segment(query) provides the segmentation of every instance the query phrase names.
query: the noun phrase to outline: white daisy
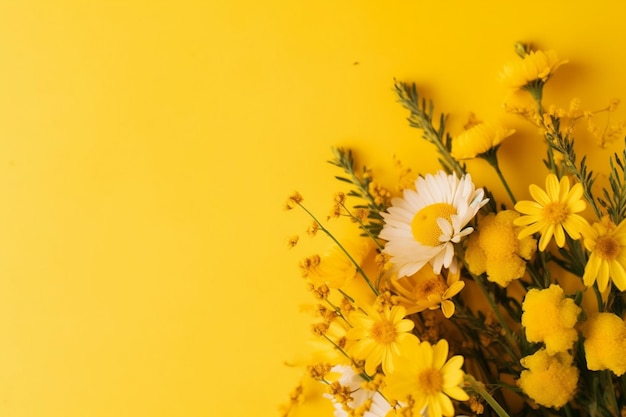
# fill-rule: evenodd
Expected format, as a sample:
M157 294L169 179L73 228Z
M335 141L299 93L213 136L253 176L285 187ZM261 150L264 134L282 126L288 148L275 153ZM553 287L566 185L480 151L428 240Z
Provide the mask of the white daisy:
M385 223L379 237L387 241L384 251L390 255L400 277L413 275L427 263L432 263L434 273L439 274L444 266L455 272L457 267L453 243L457 243L473 231L473 227L465 227L483 205L488 202L482 189L476 189L468 173L460 179L454 174L448 175L442 170L436 174L419 177L415 182L415 190L404 189L404 198L393 198L387 213L382 213Z
M338 381L342 387L348 387L350 391L351 399L346 405L354 410L364 405L366 401L371 400L370 408L362 415L365 417L385 417L392 407L389 403L379 392L366 389L362 387L365 381L360 375L356 374L350 366L340 365L336 365L330 371L340 374ZM330 394L322 394L333 402L334 412L334 417L349 417L348 412L344 409L344 405L339 402Z

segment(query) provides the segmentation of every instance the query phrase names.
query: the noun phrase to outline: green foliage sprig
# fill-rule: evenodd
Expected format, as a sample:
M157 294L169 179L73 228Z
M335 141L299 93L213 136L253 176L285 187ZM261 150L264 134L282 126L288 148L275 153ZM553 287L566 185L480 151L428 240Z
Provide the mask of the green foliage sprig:
M626 217L626 173L625 169L626 153L626 145L625 149L622 153L621 158L616 152L610 162L610 173L609 177L610 191L605 188L602 191L605 198L598 198L599 204L605 208L612 222L617 225Z
M365 235L375 238L377 238L383 226L383 217L379 214L386 210L388 206L383 202L377 200L370 190L370 186L372 179L366 166L363 166L361 173L357 173L356 165L351 150L346 150L342 148L332 148L333 158L327 162L342 169L347 176L338 175L334 177L338 180L350 184L355 188L350 190L347 195L353 197L364 200L366 204L355 204L352 208L359 209L364 209L368 210L368 222L364 222L359 224Z
M563 171L559 177L565 174L572 175L583 187L585 198L591 205L597 217L601 218L601 213L592 194L592 190L595 180L593 172L589 170L586 161L585 155L577 166L576 160L577 158L574 148L574 141L570 135L562 133L560 128L561 120L558 116L550 116L553 127L553 129L548 129L545 134L546 141L549 147L562 155L561 164ZM545 161L547 168L551 166Z
M460 176L464 175L466 171L464 165L452 157L450 153L451 151L452 139L446 131L447 114L440 113L438 129L433 125L434 113L434 106L432 100L427 103L425 99L420 99L415 83L409 84L395 80L395 89L399 103L411 113L407 119L410 126L422 130L422 135L424 139L436 146L437 150L440 155L439 161L443 169L449 174L453 172Z

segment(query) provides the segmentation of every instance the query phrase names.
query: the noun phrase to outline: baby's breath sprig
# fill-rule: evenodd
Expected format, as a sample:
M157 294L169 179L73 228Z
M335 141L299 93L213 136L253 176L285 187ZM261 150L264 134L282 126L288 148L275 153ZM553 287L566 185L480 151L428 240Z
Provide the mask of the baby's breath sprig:
M625 168L626 154L626 146L622 153L621 158L616 152L610 160L610 172L609 176L610 192L604 187L602 191L605 198L598 198L599 204L605 208L612 222L617 225L626 217L626 172Z
M433 125L434 111L434 106L432 100L427 104L425 99L420 99L415 83L410 84L395 80L395 90L398 97L398 102L411 113L407 119L410 126L422 130L422 138L435 145L440 155L439 161L443 169L449 174L454 172L459 176L463 176L466 170L464 165L451 156L452 139L446 131L446 127L447 115L442 112L439 118L439 127L437 128Z
M348 251L341 243L317 218L313 213L302 204L302 199L300 195L300 200L296 202L292 196L289 201L293 204L297 205L309 215L319 226L319 230L328 236L333 241L348 258L355 267L357 271L363 278L367 284L376 296L378 296L379 292L367 275L363 270L360 265L352 256Z
M352 207L358 210L368 210L367 221L361 221L359 224L365 235L377 238L382 228L382 217L380 213L385 211L389 204L388 199L377 196L372 193L372 189L373 181L368 169L364 166L361 175L357 174L354 160L351 149L346 150L342 148L331 148L334 158L327 162L342 169L348 176L334 176L338 180L350 184L356 188L349 191L347 195L353 197L365 200L366 204L357 204Z

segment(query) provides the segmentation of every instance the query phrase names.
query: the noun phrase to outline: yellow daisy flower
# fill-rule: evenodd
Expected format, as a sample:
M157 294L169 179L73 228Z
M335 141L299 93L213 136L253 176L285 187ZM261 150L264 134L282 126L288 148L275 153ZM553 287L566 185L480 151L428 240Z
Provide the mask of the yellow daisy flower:
M412 349L420 340L410 332L415 325L410 319L405 319L406 311L402 306L384 307L380 312L372 309L366 313L360 310L356 310L351 314L349 319L353 326L346 334L347 339L356 341L348 348L348 353L356 359L365 361L365 372L369 375L376 373L377 366L382 365L383 373L388 374L394 371L394 361L405 352Z
M427 415L431 417L454 416L454 408L450 398L462 401L469 401L469 396L461 387L464 380L464 373L462 369L464 358L458 354L447 360L449 348L446 340L442 339L433 346L427 342L422 342L417 349L405 357L405 360L396 372L386 377L387 388L384 393L390 398L401 401L411 399L413 403L414 415ZM422 412L426 407L426 413Z
M387 213L382 213L385 223L379 237L387 241L384 251L391 256L391 261L397 269L399 278L412 275L428 263L432 264L433 270L437 275L444 267L456 271L457 263L454 253L454 243L459 243L461 239L473 231L473 227L466 227L483 205L487 203L482 189L476 189L469 174L460 179L454 174L448 175L442 170L435 175L428 175L418 178L415 183L415 190L404 189L404 198L394 198Z
M522 239L535 233L540 232L539 250L544 251L553 235L558 246L563 247L565 243L565 232L574 239L579 239L581 235L589 231L590 226L584 218L577 214L586 208L586 204L583 198L583 186L577 182L571 189L569 179L565 176L559 181L554 174L549 174L546 178L546 192L533 183L529 188L530 193L535 201L520 201L515 205L515 209L524 215L514 220L514 224L520 226L527 226L519 233L518 238Z
M504 67L500 75L502 80L511 87L517 89L527 87L533 83L545 83L554 73L560 66L568 62L567 60L559 60L554 51L539 51L531 51L522 58L508 64Z
M572 399L576 391L579 374L578 368L573 365L573 358L568 352L561 352L551 356L545 349L541 349L534 354L521 359L521 363L527 370L522 371L519 379L517 382L523 392L531 398L538 404L547 407L559 408L565 405L568 401Z
M471 159L483 154L496 147L506 138L515 133L515 130L503 128L503 127L485 123L478 123L454 138L452 144L451 154L456 160Z
M429 268L423 268L412 276L401 279L393 278L389 281L391 286L398 297L398 302L407 309L407 314L411 314L423 311L428 309L433 310L440 308L446 318L450 318L454 314L455 308L454 304L450 299L459 293L464 288L465 283L459 279L460 275L449 272L447 277L435 273Z
M601 292L605 292L610 279L620 291L626 290L626 220L621 222L617 227L606 218L602 222L594 224L592 229L592 233L584 239L585 246L591 253L584 271L583 277L583 281L586 286L590 286L597 281L598 288Z

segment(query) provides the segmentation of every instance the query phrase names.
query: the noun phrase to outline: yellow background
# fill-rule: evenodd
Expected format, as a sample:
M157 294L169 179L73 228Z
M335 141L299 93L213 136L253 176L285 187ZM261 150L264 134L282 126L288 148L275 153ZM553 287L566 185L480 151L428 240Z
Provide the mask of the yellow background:
M282 212L284 198L298 188L314 211L325 215L336 187L328 160L331 146L352 146L383 177L388 177L394 153L420 173L435 169L434 154L405 123L405 112L394 101L393 78L415 82L451 116L451 126L461 126L471 110L483 119L505 119L500 105L508 94L496 80L502 64L514 58L512 46L516 40L530 41L570 59L553 83L568 88L590 108L601 108L614 95L626 100L623 2L460 2L322 0L316 1L27 1L0 1L0 352L0 415L7 417L272 416L298 380L300 371L284 366L284 361L296 361L308 334L307 319L298 310L306 295L296 265L304 250L287 252L285 240L309 224L303 214ZM541 178L541 170L526 170L543 155L525 152L537 140L520 136L502 147L507 173L524 180ZM589 155L602 161L610 152L595 151Z

